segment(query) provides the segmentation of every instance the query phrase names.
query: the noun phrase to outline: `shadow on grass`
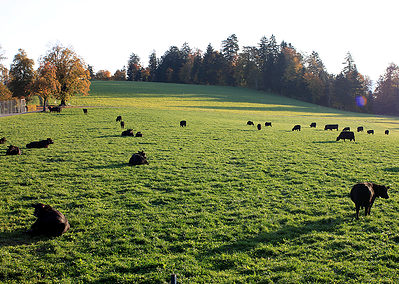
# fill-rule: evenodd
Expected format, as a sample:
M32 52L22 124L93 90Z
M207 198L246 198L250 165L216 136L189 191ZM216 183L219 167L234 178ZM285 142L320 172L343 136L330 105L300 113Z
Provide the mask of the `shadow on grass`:
M127 162L123 163L118 163L103 165L88 167L84 169L112 169L119 168L130 167L129 163Z
M322 144L326 144L337 143L337 141L313 141L312 143Z
M29 235L26 230L24 230L20 229L12 232L0 232L0 248L3 247L11 246L28 245L39 241L44 239L48 239L47 237L43 237L33 236Z
M246 251L250 250L254 248L260 243L270 243L274 245L278 244L287 240L293 240L298 238L306 234L313 232L328 232L335 231L337 226L344 222L345 218L339 217L337 218L326 218L314 221L305 221L297 226L291 225L286 226L277 231L265 233L261 233L255 237L239 240L233 244L225 245L214 249L209 253L226 253L234 251Z
M384 171L398 173L399 171L399 167L392 167L390 168L385 168L383 169Z

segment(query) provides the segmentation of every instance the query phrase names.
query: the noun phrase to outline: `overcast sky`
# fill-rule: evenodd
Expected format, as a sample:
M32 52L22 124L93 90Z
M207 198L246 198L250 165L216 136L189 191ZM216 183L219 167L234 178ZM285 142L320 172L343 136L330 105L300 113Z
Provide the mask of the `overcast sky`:
M359 71L375 81L383 74L389 63L393 62L399 65L399 36L397 31L399 14L399 1L393 0L272 0L247 0L243 1L227 0L145 0L139 1L127 0L0 0L0 45L8 58L4 63L8 68L19 48L23 48L35 62L56 43L73 48L86 62L94 67L94 71L106 69L112 72L125 66L132 51L139 56L146 66L151 52L155 50L159 59L172 44L180 48L185 41L192 47L205 51L209 42L216 50L220 50L222 41L232 34L236 34L240 46L257 46L262 36L270 37L274 33L279 44L282 40L293 44L300 53L318 52L329 73L337 74L342 70L344 58L347 52L351 52Z

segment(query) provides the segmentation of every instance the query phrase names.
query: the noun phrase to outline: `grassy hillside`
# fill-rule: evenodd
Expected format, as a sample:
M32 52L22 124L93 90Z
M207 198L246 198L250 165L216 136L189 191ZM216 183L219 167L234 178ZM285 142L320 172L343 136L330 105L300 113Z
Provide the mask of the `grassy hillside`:
M74 282L167 283L172 273L176 273L180 283L261 283L336 282L344 283L374 282L397 283L399 279L399 219L398 204L398 118L371 116L337 111L245 89L165 84L118 82L93 82L91 96L74 98L72 104L90 106L88 116L78 108L66 108L60 113L39 113L0 118L0 135L8 138L7 144L1 145L0 238L0 282L24 282L65 283ZM25 232L35 220L31 204L37 202L50 204L65 214L71 223L71 230L59 238L29 237ZM356 182L371 181L392 186L389 200L377 199L369 217L354 220L354 206L347 194ZM356 133L356 142L335 142L338 132L322 130L328 122L354 128L361 125L368 129L374 129L377 134ZM144 150L149 158L149 166L128 166L127 161L137 150ZM120 136L121 128L114 118L121 114L127 127L143 133L141 138ZM26 149L26 143L49 137L56 142L47 149ZM22 156L4 156L8 144L21 146ZM255 126L246 126L248 119L260 124L271 120L274 126L257 131ZM294 124L302 124L302 132L290 131ZM187 128L178 127L181 119L187 120ZM317 129L308 127L312 121L317 123ZM391 129L390 135L382 134L385 129Z

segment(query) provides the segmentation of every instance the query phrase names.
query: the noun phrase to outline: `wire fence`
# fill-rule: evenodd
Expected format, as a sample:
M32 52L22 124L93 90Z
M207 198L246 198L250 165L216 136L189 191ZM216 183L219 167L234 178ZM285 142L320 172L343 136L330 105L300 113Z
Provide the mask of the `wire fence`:
M26 108L26 103L25 99L15 99L17 100L0 101L0 115L3 115L17 113L22 113L27 111Z

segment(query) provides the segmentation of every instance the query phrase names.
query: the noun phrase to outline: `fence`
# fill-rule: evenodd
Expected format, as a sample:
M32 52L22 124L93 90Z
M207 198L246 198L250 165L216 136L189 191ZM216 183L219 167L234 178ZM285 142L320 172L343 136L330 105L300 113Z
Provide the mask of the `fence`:
M17 100L0 101L0 115L3 115L15 113L21 113L26 112L26 104L25 99L15 99Z

